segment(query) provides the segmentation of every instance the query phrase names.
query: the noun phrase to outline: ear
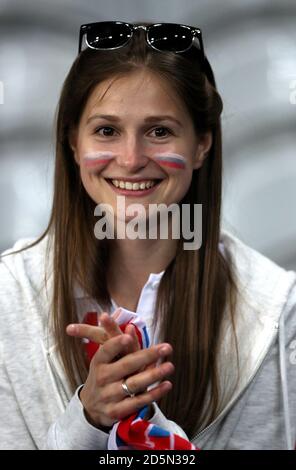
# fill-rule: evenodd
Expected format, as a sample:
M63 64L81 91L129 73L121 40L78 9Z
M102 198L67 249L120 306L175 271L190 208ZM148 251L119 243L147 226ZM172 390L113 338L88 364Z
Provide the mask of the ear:
M80 164L79 159L77 153L77 134L78 132L76 128L72 128L69 133L69 138L68 136L70 148L72 149L74 158L76 162L78 165Z
M193 167L195 169L201 168L203 164L208 155L208 153L212 145L212 132L208 132L198 137L199 141L198 140L197 148L194 160Z

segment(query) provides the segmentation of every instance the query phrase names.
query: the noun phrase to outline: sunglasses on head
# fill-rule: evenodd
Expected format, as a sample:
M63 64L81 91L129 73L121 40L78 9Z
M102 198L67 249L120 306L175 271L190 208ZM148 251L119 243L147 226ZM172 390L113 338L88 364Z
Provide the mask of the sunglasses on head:
M116 21L109 22L101 22L85 24L80 27L79 46L79 53L85 48L89 48L99 50L114 50L125 46L131 39L136 30L141 29L145 31L147 44L152 48L158 51L171 51L177 53L183 53L189 50L193 46L200 50L202 58L204 60L204 50L201 29L181 24L167 23L162 23L152 24L147 26L143 25L137 25Z

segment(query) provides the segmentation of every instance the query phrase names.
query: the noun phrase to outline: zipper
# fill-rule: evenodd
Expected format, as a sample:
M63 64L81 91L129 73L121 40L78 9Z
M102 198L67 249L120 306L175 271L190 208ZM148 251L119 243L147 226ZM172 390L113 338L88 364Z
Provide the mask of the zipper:
M201 437L205 434L210 430L219 424L219 420L220 422L225 415L226 415L230 408L232 408L242 395L245 391L245 390L252 381L257 373L259 368L253 374L250 378L249 380L243 388L236 397L231 400L221 413L217 416L215 420L211 423L204 429L197 434L192 438L192 441ZM260 365L261 366L262 362Z
M228 412L237 402L241 397L258 372L263 363L269 348L277 333L272 332L272 336L270 340L262 353L259 361L252 374L247 382L238 394L237 396L232 399L224 409L217 417L217 418L204 429L195 435L191 440L191 442L202 437L210 430L217 426L222 419ZM278 324L276 321L274 326L275 330L278 330Z

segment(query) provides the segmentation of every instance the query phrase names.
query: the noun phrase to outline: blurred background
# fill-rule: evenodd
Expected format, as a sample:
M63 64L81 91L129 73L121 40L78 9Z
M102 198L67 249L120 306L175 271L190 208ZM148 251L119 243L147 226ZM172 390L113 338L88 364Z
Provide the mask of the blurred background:
M224 226L245 242L268 256L284 267L296 270L296 0L86 0L0 0L0 225L0 251L11 246L18 238L37 236L46 227L51 205L54 152L53 125L55 110L63 81L77 53L79 25L83 23L105 20L175 22L199 26L203 32L206 52L216 75L218 87L224 101L224 109L222 118L224 137L224 187L223 220Z

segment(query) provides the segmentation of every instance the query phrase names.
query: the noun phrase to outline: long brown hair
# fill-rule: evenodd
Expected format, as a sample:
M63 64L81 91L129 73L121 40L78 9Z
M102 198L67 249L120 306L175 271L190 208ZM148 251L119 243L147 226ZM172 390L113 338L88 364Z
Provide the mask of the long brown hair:
M136 70L144 68L167 80L181 98L193 121L197 134L212 131L213 143L202 168L194 171L190 188L183 201L191 205L202 204L203 212L202 246L199 250L189 251L181 249L182 239L175 258L166 269L159 288L155 312L155 321L160 323L160 339L172 343L175 368L172 391L160 401L159 405L167 417L178 423L190 437L214 419L219 409L221 393L217 368L217 358L221 337L222 322L226 307L231 305L231 317L233 322L235 307L235 283L230 259L225 259L219 251L222 165L220 116L222 109L222 101L217 91L213 73L207 60L206 65L207 78L194 51L185 55L168 52L159 52L147 47L143 31L137 31L127 46L118 50L110 51L85 50L77 57L65 81L59 103L56 130L56 159L53 206L48 227L40 239L48 235L53 245L54 267L54 287L52 307L53 330L61 359L73 390L86 379L88 373L81 342L68 336L65 332L66 325L78 321L73 290L75 282L79 282L83 289L105 309L109 308L110 302L105 273L108 262L108 245L94 237L94 203L85 190L81 182L79 168L75 162L69 142L69 133L77 127L85 105L94 87L107 78L128 74Z

